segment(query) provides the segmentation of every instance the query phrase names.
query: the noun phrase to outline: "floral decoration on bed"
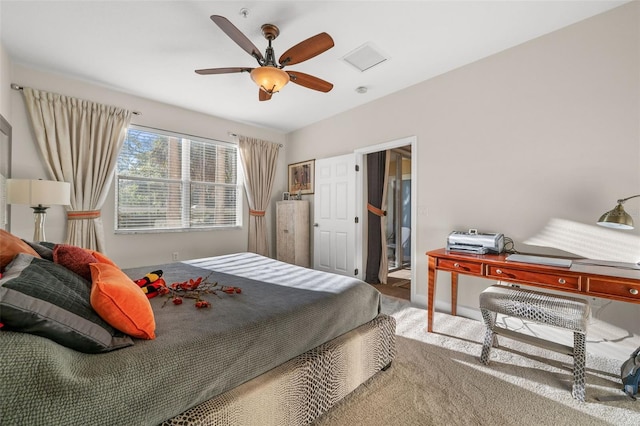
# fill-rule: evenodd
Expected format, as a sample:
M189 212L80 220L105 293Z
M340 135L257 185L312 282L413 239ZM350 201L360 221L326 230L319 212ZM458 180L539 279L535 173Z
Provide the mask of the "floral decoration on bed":
M167 286L165 281L161 278L163 274L163 270L156 270L146 274L143 278L133 281L139 285L149 299L158 295L166 296L167 298L161 307L163 307L170 301L175 305L181 305L185 299L196 299L194 304L196 308L206 308L211 307L211 303L201 297L212 294L220 298L219 291L229 295L242 294L242 289L239 287L221 285L217 282L209 282L210 273L205 278L199 277L181 282L175 282Z

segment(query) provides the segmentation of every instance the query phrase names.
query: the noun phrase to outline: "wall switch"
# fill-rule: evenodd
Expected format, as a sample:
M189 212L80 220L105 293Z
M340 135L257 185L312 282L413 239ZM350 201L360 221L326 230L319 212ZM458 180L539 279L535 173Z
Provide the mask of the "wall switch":
M179 253L177 252L173 252L172 255L172 259L173 261L177 261L179 256Z

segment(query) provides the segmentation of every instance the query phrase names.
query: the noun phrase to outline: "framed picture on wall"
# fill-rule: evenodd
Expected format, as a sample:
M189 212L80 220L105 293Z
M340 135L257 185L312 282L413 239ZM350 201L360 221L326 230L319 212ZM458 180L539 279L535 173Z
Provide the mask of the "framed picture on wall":
M291 164L288 167L288 192L292 194L314 194L314 184L315 160L307 160L307 161Z

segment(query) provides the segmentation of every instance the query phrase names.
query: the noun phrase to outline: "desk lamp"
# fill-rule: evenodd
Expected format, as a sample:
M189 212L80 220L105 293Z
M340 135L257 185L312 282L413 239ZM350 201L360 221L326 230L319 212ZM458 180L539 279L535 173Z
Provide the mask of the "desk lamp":
M33 241L46 241L44 229L46 214L46 210L52 205L70 205L70 184L65 182L25 179L9 179L7 182L7 202L10 204L28 204L34 211L34 223L35 227Z
M633 198L640 197L640 194L617 200L617 204L615 208L603 214L597 222L598 225L612 228L628 230L633 229L634 225L632 217L625 211L622 205L628 200Z

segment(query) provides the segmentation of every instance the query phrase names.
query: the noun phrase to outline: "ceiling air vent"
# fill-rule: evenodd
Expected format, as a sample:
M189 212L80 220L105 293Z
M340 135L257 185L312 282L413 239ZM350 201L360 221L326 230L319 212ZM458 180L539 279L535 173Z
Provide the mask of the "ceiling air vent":
M342 59L362 72L375 66L389 59L370 43L366 43L347 54Z

